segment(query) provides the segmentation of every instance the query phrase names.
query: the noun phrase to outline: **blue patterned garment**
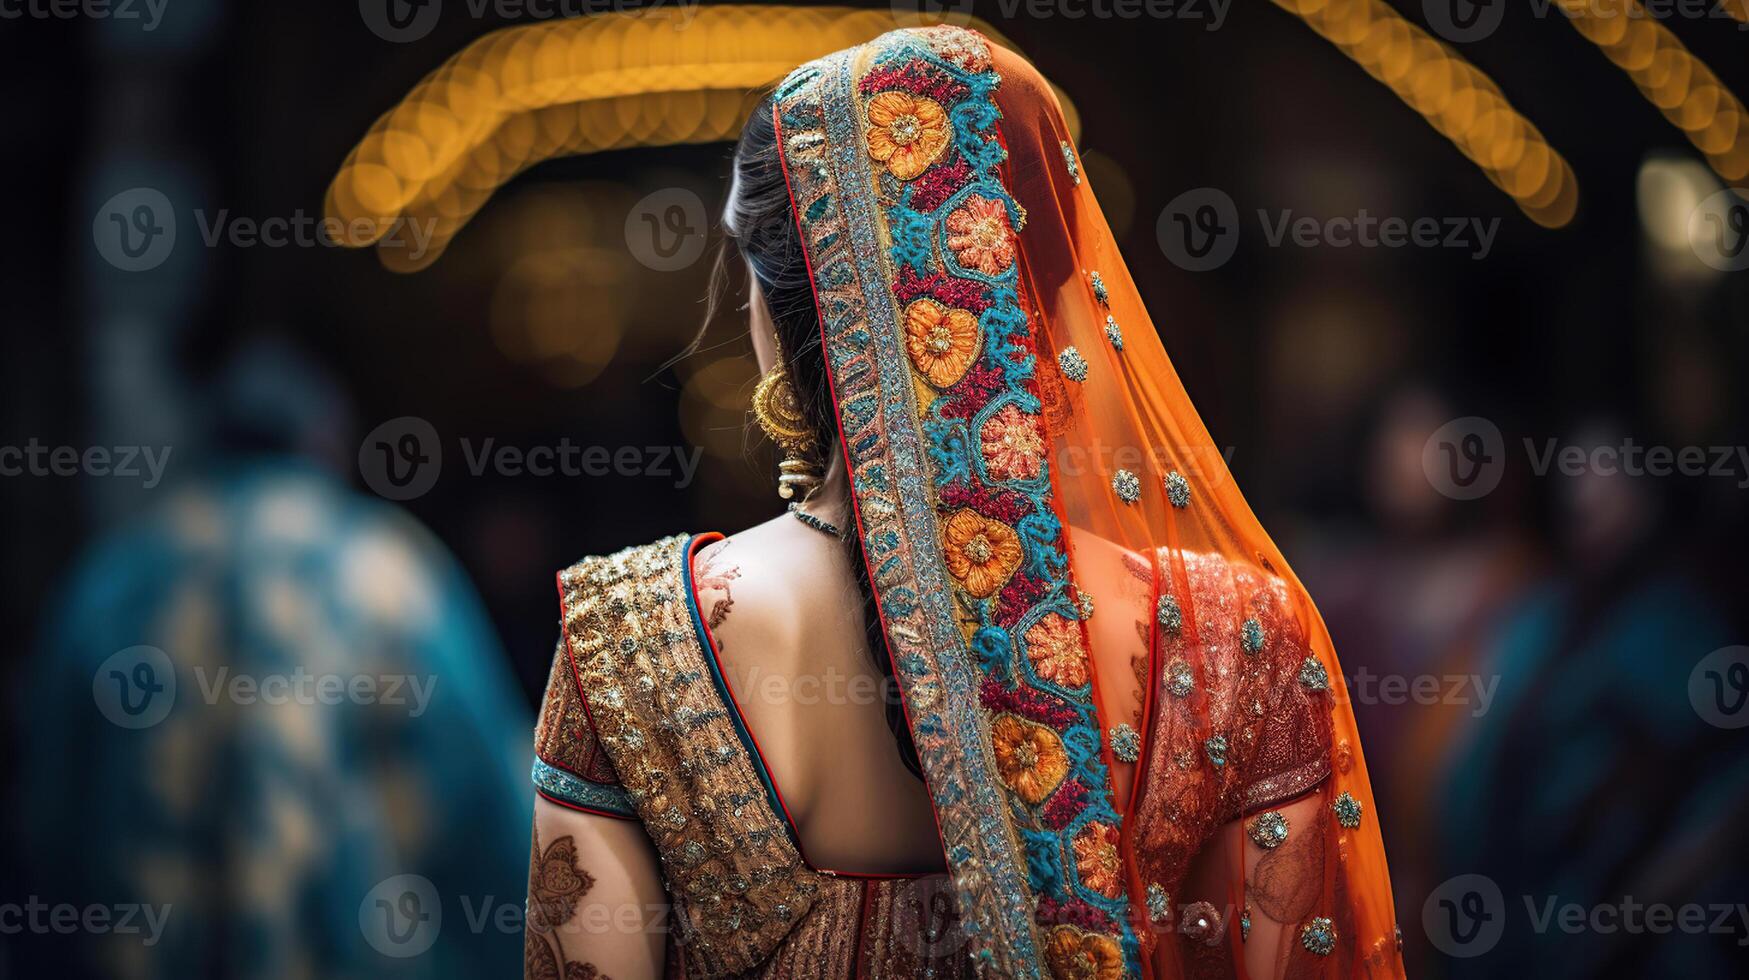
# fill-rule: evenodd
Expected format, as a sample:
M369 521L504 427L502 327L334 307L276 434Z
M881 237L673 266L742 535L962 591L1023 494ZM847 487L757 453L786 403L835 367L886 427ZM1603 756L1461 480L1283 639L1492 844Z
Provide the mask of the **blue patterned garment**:
M28 760L19 810L29 848L26 890L48 903L147 904L161 921L161 935L77 935L35 967L57 974L155 978L244 977L490 977L519 961L531 803L525 788L531 718L470 583L435 540L392 506L354 494L322 472L273 462L175 490L150 518L99 543L81 561L52 617L24 686Z

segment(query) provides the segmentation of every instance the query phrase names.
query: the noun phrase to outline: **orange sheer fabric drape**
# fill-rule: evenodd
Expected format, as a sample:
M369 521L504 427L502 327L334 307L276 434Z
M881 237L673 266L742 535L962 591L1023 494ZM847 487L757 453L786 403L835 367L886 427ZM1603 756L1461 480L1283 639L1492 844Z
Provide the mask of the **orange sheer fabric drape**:
M1232 481L1223 457L1188 399L1082 172L1057 101L1045 81L1017 55L993 45L1009 190L1027 211L1019 249L1046 408L1055 499L1068 535L1074 581L1094 613L1088 620L1096 700L1107 732L1127 724L1142 742L1132 763L1108 748L1123 827L1124 873L1155 976L1401 976L1398 941L1376 810L1337 659L1319 613ZM1316 745L1328 776L1301 790L1287 777L1252 785L1270 767L1274 744ZM1262 849L1243 832L1247 822L1264 810L1285 815L1288 843ZM1206 901L1216 914L1212 935L1186 936L1185 910ZM1200 756L1215 736L1231 736L1226 763L1211 770ZM1336 939L1331 952L1314 952L1322 935L1313 919L1327 919ZM1283 715L1303 708L1308 720L1287 735ZM1163 917L1149 886L1172 893ZM1189 932L1196 933L1200 906L1191 909Z

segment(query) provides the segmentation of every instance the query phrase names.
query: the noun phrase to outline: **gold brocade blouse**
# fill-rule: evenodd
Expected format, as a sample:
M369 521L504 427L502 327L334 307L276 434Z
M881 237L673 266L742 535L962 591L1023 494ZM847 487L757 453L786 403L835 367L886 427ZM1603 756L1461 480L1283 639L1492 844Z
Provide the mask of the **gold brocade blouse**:
M958 977L974 973L947 876L861 877L814 869L803 859L792 824L722 674L696 602L690 563L697 549L718 537L680 535L605 557L591 557L559 573L563 626L537 729L534 780L540 795L561 806L641 822L655 846L672 908L667 957L669 977ZM1170 625L1153 657L1153 681L1164 700L1150 713L1144 778L1135 790L1139 870L1149 884L1150 918L1162 914L1168 930L1177 908L1165 908L1197 851L1222 823L1305 793L1329 776L1329 732L1315 704L1321 685L1304 683L1304 646L1279 579L1204 556L1186 558L1196 609L1212 623L1245 608L1254 617L1234 644L1193 649ZM1190 697L1206 697L1223 732L1220 765L1197 765L1212 750L1203 730L1186 722ZM1197 976L1231 976L1230 961L1192 956L1186 973ZM1192 691L1191 675L1207 679L1207 691Z
M667 950L668 976L780 978L970 976L950 887L944 875L904 878L848 877L811 869L803 860L783 808L724 682L696 610L689 558L707 538L677 536L608 557L587 559L559 574L564 626L537 731L535 782L542 795L555 803L606 815L641 820L660 856L663 877L673 908Z

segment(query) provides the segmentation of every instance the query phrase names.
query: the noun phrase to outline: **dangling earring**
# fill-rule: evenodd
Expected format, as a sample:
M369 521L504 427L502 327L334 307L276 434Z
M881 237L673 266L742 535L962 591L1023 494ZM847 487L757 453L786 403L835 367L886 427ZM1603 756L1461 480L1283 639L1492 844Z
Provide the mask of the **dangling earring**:
M799 494L804 501L823 481L823 468L815 455L817 440L815 432L807 425L798 397L785 369L782 350L778 347L776 365L761 378L752 396L752 410L759 426L785 453L779 464L778 492L781 499L790 500Z

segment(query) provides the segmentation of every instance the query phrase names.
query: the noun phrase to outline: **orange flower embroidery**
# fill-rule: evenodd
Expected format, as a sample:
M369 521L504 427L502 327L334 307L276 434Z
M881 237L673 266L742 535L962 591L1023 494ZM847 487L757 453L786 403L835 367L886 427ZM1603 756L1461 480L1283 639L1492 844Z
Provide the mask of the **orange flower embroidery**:
M1003 480L1034 479L1041 473L1044 441L1036 416L1022 412L1016 405L1009 404L993 415L984 425L981 438L981 447L986 467L992 476Z
M994 277L1013 265L1015 256L1012 231L1007 210L1002 202L982 197L973 197L949 214L945 224L949 233L947 244L961 267Z
M919 299L908 305L905 311L907 350L916 368L937 388L946 388L959 380L971 366L978 352L980 337L978 322L975 316L966 310L943 307L930 299Z
M1052 932L1046 946L1046 959L1055 980L1120 980L1123 974L1123 957L1117 943L1106 937L1082 932L1072 926L1060 926Z
M1050 729L1009 714L998 716L992 727L992 739L998 772L1005 784L1029 804L1037 804L1050 795L1062 782L1069 770L1066 752L1058 735Z
M1080 628L1075 622L1057 613L1048 613L1025 633L1027 655L1038 675L1046 680L1067 688L1078 688L1087 682L1088 674L1086 654L1083 648Z
M989 519L971 510L959 510L947 518L943 526L944 556L949 572L968 592L979 598L986 598L996 593L1014 573L1021 561L1021 546L1017 533L1002 522Z
M922 174L941 154L949 142L950 128L946 112L940 104L930 99L900 91L887 91L874 96L868 103L867 116L870 124L866 132L870 158L883 162L895 177L908 181Z
M1118 833L1115 827L1105 823L1091 822L1077 834L1073 843L1077 870L1083 885L1109 898L1116 898L1122 893L1121 874L1121 860L1118 845Z

